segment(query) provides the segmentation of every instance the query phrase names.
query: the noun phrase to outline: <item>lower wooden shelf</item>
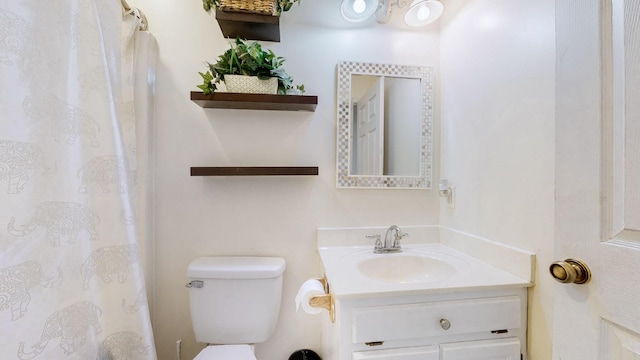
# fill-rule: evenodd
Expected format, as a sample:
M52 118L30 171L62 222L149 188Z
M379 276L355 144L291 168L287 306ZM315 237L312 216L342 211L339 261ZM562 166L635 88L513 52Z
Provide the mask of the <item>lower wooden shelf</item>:
M318 175L318 167L191 167L191 176L313 176Z

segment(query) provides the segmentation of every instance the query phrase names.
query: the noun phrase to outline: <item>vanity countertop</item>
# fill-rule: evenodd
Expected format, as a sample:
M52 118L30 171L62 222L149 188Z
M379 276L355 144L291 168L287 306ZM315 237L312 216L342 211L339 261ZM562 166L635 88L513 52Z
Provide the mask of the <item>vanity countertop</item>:
M489 290L509 288L519 288L533 286L531 282L500 269L467 254L456 250L440 243L415 244L403 245L404 252L397 254L374 254L371 246L322 246L318 247L323 267L333 295L339 298L370 296L393 296L397 295L443 293L476 290ZM421 256L427 257L439 264L445 263L441 271L435 270L443 276L437 275L427 280L425 276L416 279L412 278L399 281L374 279L366 276L357 268L366 260L392 256L398 257L395 261L387 263L392 265L376 269L375 265L367 267L367 271L373 271L378 277L384 276L388 270L390 278L396 276L394 267L403 267Z

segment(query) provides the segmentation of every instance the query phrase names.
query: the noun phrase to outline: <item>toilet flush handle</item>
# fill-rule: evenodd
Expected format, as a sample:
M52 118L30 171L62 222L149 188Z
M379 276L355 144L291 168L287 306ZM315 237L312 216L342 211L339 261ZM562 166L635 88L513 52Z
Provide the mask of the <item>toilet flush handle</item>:
M203 281L198 280L194 280L185 285L188 288L202 288L204 285Z

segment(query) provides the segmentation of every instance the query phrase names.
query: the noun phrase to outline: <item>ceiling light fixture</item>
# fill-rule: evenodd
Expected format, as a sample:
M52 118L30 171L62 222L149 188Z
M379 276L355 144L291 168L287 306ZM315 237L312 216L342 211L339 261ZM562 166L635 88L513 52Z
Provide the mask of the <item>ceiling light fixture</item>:
M344 19L350 22L355 23L361 22L366 20L370 17L376 12L378 5L378 0L343 0L341 6L341 14Z
M414 27L424 26L433 22L439 18L443 11L443 5L441 2L433 0L414 0L405 14L404 18L407 25Z
M363 0L355 0L353 4L353 8L356 13L360 14L364 12L365 9L366 11L366 2Z
M358 23L366 20L375 14L375 18L377 22L382 24L390 22L393 5L400 9L406 8L410 0L342 0L341 9L342 17L349 22ZM413 0L408 7L408 9L404 16L405 23L412 27L424 26L433 22L441 16L444 6L440 1L434 0Z

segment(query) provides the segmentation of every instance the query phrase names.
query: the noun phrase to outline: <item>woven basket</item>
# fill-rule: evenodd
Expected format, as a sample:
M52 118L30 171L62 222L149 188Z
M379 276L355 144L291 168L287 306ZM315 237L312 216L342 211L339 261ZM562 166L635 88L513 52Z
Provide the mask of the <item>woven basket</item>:
M219 8L224 11L240 12L261 14L268 15L277 16L277 5L276 0L220 0Z
M256 76L232 75L224 75L224 81L228 92L241 93L270 94L277 94L278 86L278 80L275 76L267 80L261 80Z

